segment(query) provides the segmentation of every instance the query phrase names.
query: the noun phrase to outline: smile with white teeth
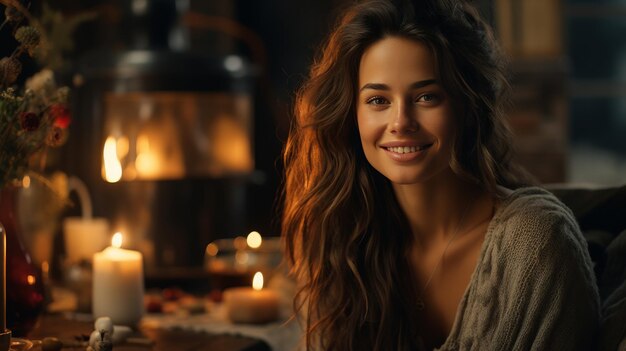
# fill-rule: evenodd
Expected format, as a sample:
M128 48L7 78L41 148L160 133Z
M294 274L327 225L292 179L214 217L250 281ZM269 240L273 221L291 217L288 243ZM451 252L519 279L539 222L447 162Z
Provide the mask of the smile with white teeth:
M409 146L401 147L386 147L387 150L396 153L403 154L408 153L412 153L426 149L426 148L431 145L424 145L420 146L413 146L407 147Z

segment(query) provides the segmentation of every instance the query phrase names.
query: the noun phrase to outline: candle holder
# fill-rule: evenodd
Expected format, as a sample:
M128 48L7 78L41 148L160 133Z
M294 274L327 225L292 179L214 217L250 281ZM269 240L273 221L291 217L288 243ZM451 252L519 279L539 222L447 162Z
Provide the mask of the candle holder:
M219 239L207 245L205 256L205 269L210 273L211 285L211 289L222 291L227 288L242 286L251 286L253 275L257 272L262 272L265 277L269 280L280 263L282 259L279 238L266 238L259 247L255 248L249 246L244 237L238 237L233 239Z
M5 331L0 333L0 351L8 351L10 350L11 342L11 331L9 330L5 330Z
M92 307L93 267L91 261L84 260L80 262L66 265L64 275L64 282L66 287L76 295L76 311L84 313L92 313Z
M224 302L226 309L228 318L234 323L261 324L272 322L278 319L280 314L280 298L277 292L272 290L263 289L263 276L261 272L257 272L254 277L252 287L237 287L224 290Z

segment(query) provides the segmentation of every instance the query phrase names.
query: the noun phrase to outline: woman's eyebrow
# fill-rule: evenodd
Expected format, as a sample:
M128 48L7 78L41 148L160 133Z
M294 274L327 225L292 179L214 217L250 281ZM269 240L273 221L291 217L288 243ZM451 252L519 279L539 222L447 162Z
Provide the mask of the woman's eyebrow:
M391 89L388 85L380 83L368 83L364 85L363 86L359 91L360 92L366 89L378 90L382 90L387 91ZM410 86L411 89L418 89L432 84L436 84L438 80L434 79L426 79L428 80L423 80L412 83Z

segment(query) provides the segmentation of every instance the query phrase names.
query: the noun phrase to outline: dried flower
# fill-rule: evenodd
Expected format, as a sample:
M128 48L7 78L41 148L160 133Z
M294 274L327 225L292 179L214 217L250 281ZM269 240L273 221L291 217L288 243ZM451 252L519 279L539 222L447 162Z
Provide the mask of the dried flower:
M39 31L35 28L31 26L20 26L15 33L15 38L24 48L28 50L31 56L33 55L34 51L40 43L40 35Z
M36 98L36 93L31 89L25 89L23 96L23 99L27 100L31 100Z
M5 9L4 13L5 17L5 21L9 22L10 23L16 24L24 20L24 15L18 11L18 10L11 6L7 6Z
M39 127L41 119L39 115L33 112L21 112L18 119L23 130L30 132L37 130Z
M51 87L55 87L54 73L49 69L43 69L38 72L31 77L27 79L25 85L26 89L29 89L35 91L47 90Z
M64 104L55 104L49 107L49 112L54 124L54 126L58 127L62 129L66 129L69 125L71 121L71 117L69 108Z
M15 0L11 2L0 1L5 5L5 20L0 26L0 31L9 23L17 41L11 56L0 59L0 188L12 181L23 177L30 169L34 156L50 147L61 146L68 137L68 127L71 121L71 114L67 105L69 88L57 86L51 67L59 67L62 62L60 54L66 51L73 29L80 23L74 20L64 21L60 13L51 9L44 3L43 14L39 19L28 14L26 5L18 6L17 4L28 0ZM21 54L26 51L32 56L37 48L46 48L39 52L36 58L42 67L46 67L27 80L24 87L12 87L22 73ZM56 51L57 56L52 59L51 51ZM28 20L28 24L21 24L24 19Z
M65 86L57 89L57 94L56 99L59 101L66 101L68 100L69 92L70 92L69 87Z
M56 126L53 126L50 130L48 136L46 140L47 145L53 147L57 147L63 144L67 138L67 134L64 129L61 128Z
M15 58L11 57L5 57L0 60L0 81L1 85L7 86L13 83L18 77L22 70L22 63Z
M47 79L43 88L38 90L27 89L20 95L14 88L6 88L0 92L0 166L0 188L12 180L21 178L29 169L29 161L33 155L48 147L54 147L62 145L66 140L68 136L67 126L70 121L70 115L67 106L67 93L59 91L53 80Z

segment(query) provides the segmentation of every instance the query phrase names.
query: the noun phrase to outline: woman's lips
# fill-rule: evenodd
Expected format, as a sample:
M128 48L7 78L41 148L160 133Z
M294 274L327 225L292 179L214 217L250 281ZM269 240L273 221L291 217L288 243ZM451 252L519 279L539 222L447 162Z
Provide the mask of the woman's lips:
M402 162L406 162L414 160L425 154L428 150L433 144L431 142L430 144L412 145L400 146L402 145L397 146L390 144L381 145L381 147L386 153L389 157L395 161Z

